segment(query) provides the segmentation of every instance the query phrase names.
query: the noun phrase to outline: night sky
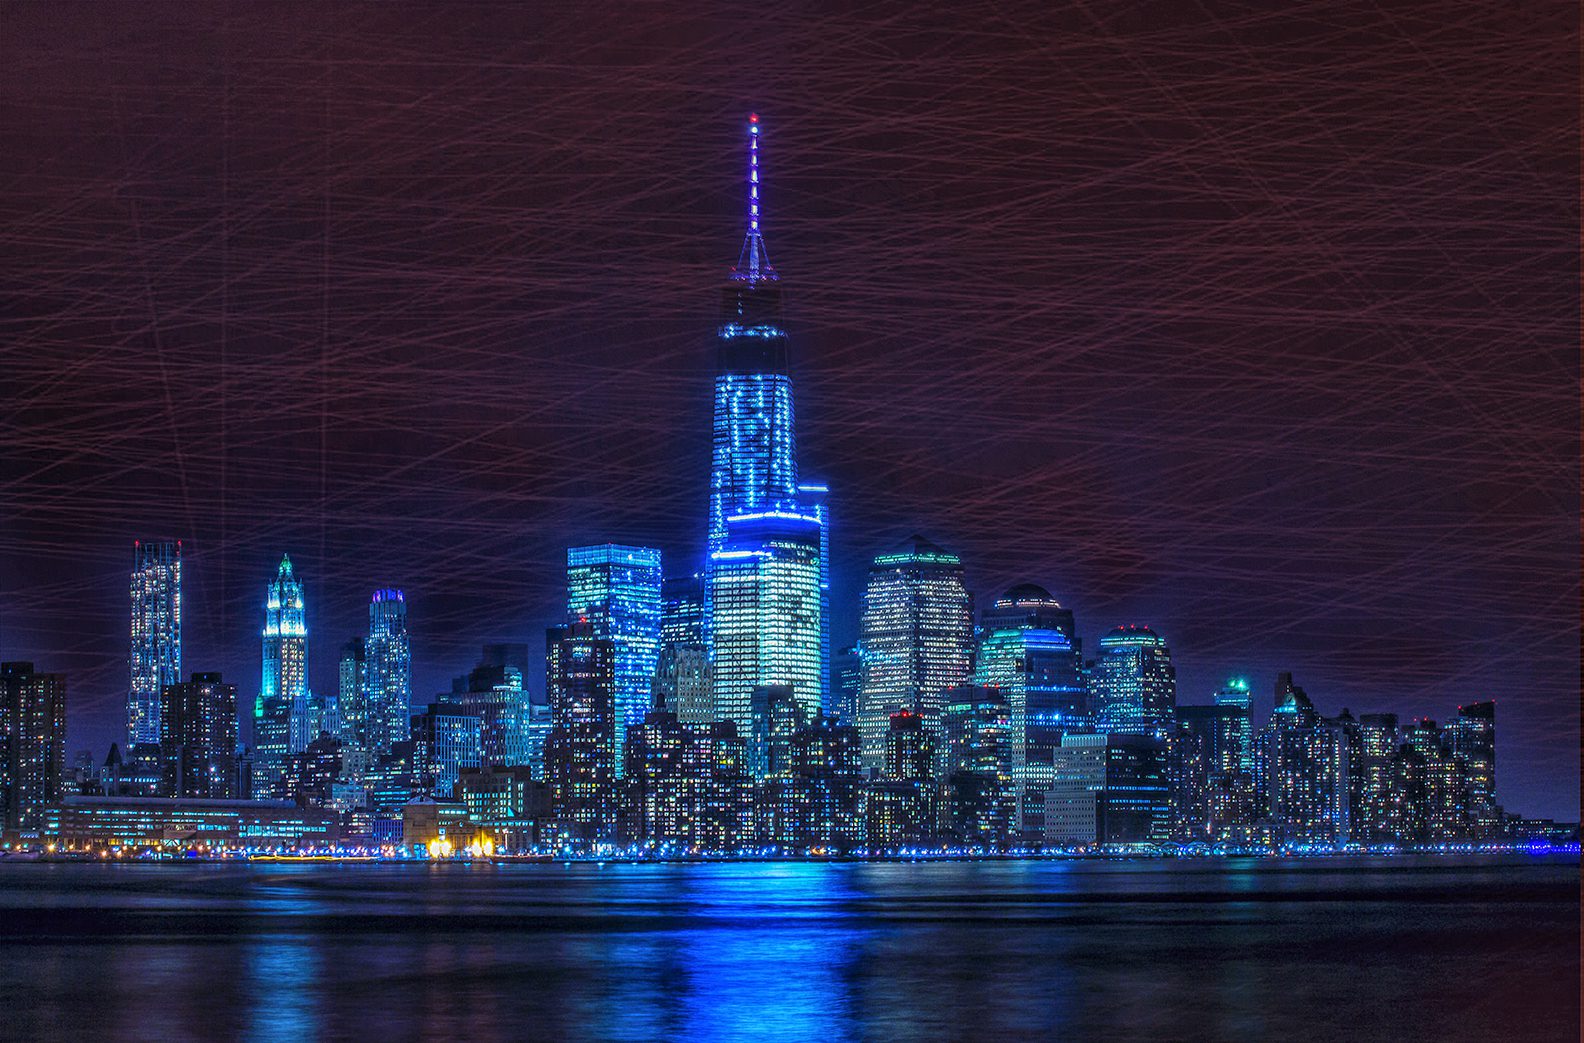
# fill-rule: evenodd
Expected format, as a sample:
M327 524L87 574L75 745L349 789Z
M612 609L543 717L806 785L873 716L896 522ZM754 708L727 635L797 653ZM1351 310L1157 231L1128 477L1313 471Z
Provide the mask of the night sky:
M659 545L676 573L694 567L704 539L712 353L719 286L741 243L743 121L751 109L764 119L765 235L787 295L802 472L833 486L837 642L854 638L864 560L916 531L962 555L981 600L1017 581L1038 581L1075 609L1086 647L1113 624L1144 621L1170 641L1184 702L1205 702L1229 672L1248 673L1268 709L1275 670L1291 669L1322 710L1445 716L1472 699L1498 700L1499 796L1514 811L1577 818L1579 731L1578 11L1574 4L1296 2L1292 4L979 4L871 6L648 5L542 15L521 6L10 5L0 48L0 654L69 673L71 749L102 748L124 731L128 570L135 537L184 540L187 670L223 670L249 706L257 688L263 587L287 551L307 585L312 685L332 689L337 646L364 627L372 588L407 590L418 697L446 688L486 640L541 641L558 616L565 546L609 540Z

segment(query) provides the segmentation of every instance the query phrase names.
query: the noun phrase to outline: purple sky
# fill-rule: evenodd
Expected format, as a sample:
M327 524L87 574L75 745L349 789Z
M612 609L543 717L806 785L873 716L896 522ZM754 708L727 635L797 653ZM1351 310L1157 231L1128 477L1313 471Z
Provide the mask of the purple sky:
M981 596L1029 579L1074 607L1087 645L1118 622L1149 622L1171 642L1185 702L1204 701L1229 672L1248 673L1268 707L1274 671L1290 668L1322 709L1446 717L1460 701L1498 700L1500 798L1516 811L1577 818L1579 732L1578 12L1562 6L1336 1L1281 6L956 4L948 15L913 8L704 5L683 21L666 4L548 17L515 6L19 5L6 12L0 106L0 654L69 673L73 749L120 737L126 681L126 574L134 537L181 536L187 547L187 669L221 669L253 698L263 588L285 550L307 583L313 685L332 687L336 646L363 627L369 591L386 584L407 590L420 697L470 666L482 640L541 641L557 612L565 545L610 539L659 545L682 572L703 544L711 352L718 286L740 243L742 116L764 116L765 235L788 294L802 470L833 486L838 642L852 639L863 562L915 530L962 555Z

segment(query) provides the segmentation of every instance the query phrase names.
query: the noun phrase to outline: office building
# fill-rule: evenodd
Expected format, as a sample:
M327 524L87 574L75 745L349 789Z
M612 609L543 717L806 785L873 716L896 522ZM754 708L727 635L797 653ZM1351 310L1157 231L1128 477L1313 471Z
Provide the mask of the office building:
M340 733L347 760L346 771L350 777L360 779L363 771L372 759L369 754L368 707L366 673L366 643L364 637L358 636L343 644L338 654L338 673L337 700L341 726Z
M535 758L532 702L522 680L527 646L487 645L480 663L467 674L454 679L451 691L436 700L479 717L481 731L481 765L502 768L533 765Z
M858 646L861 664L858 722L866 766L877 772L882 766L890 717L903 710L922 714L938 729L946 691L969 680L974 658L973 607L960 558L915 535L900 548L873 559L864 594Z
M706 569L706 629L712 657L715 719L733 721L743 736L751 731L749 699L756 685L790 685L809 715L821 710L829 699L829 542L827 491L821 484L799 485L796 463L789 345L782 319L780 281L768 257L760 228L758 152L761 128L755 115L748 124L748 225L739 259L722 294L722 320L717 330L710 501Z
M1236 740L1240 753L1238 770L1253 777L1253 736L1250 683L1243 677L1233 677L1213 696L1214 705L1233 707L1240 711L1240 722L1237 726L1238 733Z
M649 548L609 544L569 548L567 555L567 607L569 621L588 621L596 638L612 641L615 652L615 755L618 778L624 770L623 753L627 729L640 723L651 704L661 639L662 607L661 551Z
M742 736L752 734L752 692L761 685L787 685L810 718L822 708L821 651L820 531L814 517L785 510L761 514L732 516L725 545L712 556L710 569L712 660L711 687L715 720L732 720Z
M1016 792L1017 828L1031 844L1043 837L1044 793L1049 787L1054 754L1064 735L1093 732L1094 725L1084 681L1081 648L1071 610L1063 607L1046 589L1034 584L1020 584L1009 589L981 614L981 630L975 676L976 684L998 688L1006 697L1010 720L1012 771Z
M1244 770L1244 736L1248 722L1246 710L1236 704L1177 705L1177 727L1168 747L1169 775L1172 794L1173 832L1177 839L1187 842L1212 843L1237 836L1235 831L1252 817L1253 776Z
M449 801L455 799L455 788L462 769L479 767L483 765L484 721L478 713L446 702L437 702L425 708L424 712L411 718L411 731L415 761L421 775L426 781L429 794L440 800Z
M411 701L411 659L407 607L403 591L395 589L379 589L372 594L369 609L369 631L365 644L365 743L370 757L376 759L388 753L395 744L408 738Z
M1054 758L1052 783L1045 796L1044 843L1062 847L1160 844L1170 839L1171 815L1165 743L1149 735L1118 733L1114 734L1072 734L1064 736Z
M301 807L289 801L248 801L238 800L85 796L73 795L44 809L42 835L66 850L116 849L177 851L204 848L213 851L311 851L332 848L341 837L340 816L332 811Z
M712 721L714 710L710 684L711 674L706 609L708 592L703 572L662 580L661 638L654 685L655 699L685 724L703 724Z
M848 645L836 651L833 660L831 682L832 704L826 711L839 718L843 723L856 726L858 720L859 702L861 687L861 658L857 645Z
M1001 689L979 685L960 685L948 691L943 716L945 799L943 827L962 844L996 848L1010 844L1016 823L1016 792L1012 768L1011 720L1006 695Z
M1146 626L1126 625L1115 628L1100 639L1097 654L1091 668L1090 679L1099 730L1109 733L1150 735L1162 741L1168 740L1173 727L1176 702L1176 675L1166 642Z
M707 643L706 611L707 593L705 578L701 572L688 575L664 578L661 585L661 608L660 647L705 647Z

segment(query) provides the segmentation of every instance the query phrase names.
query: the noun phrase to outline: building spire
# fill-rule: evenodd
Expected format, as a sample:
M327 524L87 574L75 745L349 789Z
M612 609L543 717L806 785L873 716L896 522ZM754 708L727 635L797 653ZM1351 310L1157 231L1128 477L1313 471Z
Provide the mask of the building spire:
M752 112L748 118L748 167L747 172L748 194L748 225L738 262L733 271L734 278L752 283L777 278L770 263L760 228L759 168L758 153L760 126L758 114Z

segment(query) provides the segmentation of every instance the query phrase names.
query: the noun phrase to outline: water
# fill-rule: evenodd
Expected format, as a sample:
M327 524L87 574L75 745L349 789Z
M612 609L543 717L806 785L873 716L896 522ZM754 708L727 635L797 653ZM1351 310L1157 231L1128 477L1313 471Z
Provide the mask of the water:
M1403 858L1154 862L705 865L0 865L0 1033L9 1038L420 1039L1125 1039L1579 1039L1579 884L1577 859L1495 858L1450 861Z

